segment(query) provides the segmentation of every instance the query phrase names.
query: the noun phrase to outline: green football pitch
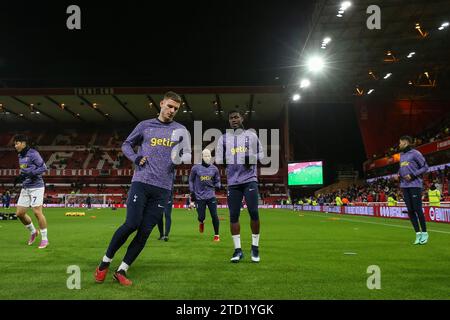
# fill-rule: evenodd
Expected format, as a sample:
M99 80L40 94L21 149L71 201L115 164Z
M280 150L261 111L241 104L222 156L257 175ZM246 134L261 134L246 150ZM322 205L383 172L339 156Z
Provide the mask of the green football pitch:
M412 242L415 235L408 221L270 209L260 210L261 223L260 264L251 263L250 257L251 235L247 210L241 212L241 238L245 257L239 264L229 263L233 250L226 209L219 209L222 242L212 242L212 226L208 216L203 234L199 233L195 212L181 209L174 210L171 236L168 242L159 241L157 227L152 233L144 250L127 272L134 283L132 287L122 287L111 279L111 273L103 284L96 284L93 279L93 272L103 254L114 231L124 220L125 210L95 209L91 211L68 209L45 209L49 225L50 247L40 251L36 245L26 246L28 234L19 221L0 221L0 299L296 299L449 299L450 225L429 223L430 243L415 247ZM67 267L77 265L81 271L81 289L67 289ZM379 266L381 289L368 290L367 284L369 276L368 266ZM65 211L86 211L85 217L65 217ZM117 267L125 253L123 247L115 257L111 267Z

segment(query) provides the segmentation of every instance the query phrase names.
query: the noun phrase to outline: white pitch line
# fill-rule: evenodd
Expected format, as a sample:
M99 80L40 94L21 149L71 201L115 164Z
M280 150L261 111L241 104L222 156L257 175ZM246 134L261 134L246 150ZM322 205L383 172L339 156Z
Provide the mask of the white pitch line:
M382 223L366 221L357 220L344 218L339 217L339 220L343 220L353 222L357 222L362 223L379 225L395 227L409 229L412 227L399 225L392 224ZM427 227L427 231L430 231L439 233L450 234L450 232L446 231L437 230L429 229ZM325 217L329 217L329 215L327 215L311 214L314 216ZM332 215L334 214L329 214Z

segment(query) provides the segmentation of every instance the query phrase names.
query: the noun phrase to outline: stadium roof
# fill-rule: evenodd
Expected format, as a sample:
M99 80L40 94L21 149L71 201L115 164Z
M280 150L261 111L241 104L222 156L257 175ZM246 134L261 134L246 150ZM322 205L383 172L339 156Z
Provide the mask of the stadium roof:
M311 85L302 95L302 101L353 101L355 97L361 98L400 99L440 99L449 97L450 83L450 27L440 28L444 22L450 22L450 2L445 0L426 1L422 0L398 0L380 1L376 3L381 11L381 29L369 30L367 26L367 20L371 14L366 13L368 7L375 2L368 0L350 1L351 5L338 17L343 1L320 0L316 2L316 6L312 17L309 36L301 53L301 65L293 80L297 84L292 90L297 92L300 79L307 78L311 81ZM319 55L325 59L325 68L322 74L313 74L308 70L305 62L310 57ZM327 37L328 39L324 50L321 45ZM368 96L369 89L375 90Z
M184 107L178 114L176 119L183 122L196 120L211 121L226 119L227 112L236 108L247 113L247 119L257 121L274 121L280 119L283 115L282 111L287 99L284 88L280 86L270 87L206 87L186 88L76 88L22 89L0 89L0 119L6 123L15 123L38 122L47 123L51 122L84 123L129 122L134 122L155 117L159 111L159 103L165 92L172 90L180 94L183 99Z

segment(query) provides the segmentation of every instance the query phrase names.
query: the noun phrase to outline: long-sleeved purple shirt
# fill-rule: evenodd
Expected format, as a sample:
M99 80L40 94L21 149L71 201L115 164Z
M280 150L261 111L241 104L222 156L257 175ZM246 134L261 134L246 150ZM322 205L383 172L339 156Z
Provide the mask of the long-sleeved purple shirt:
M400 188L423 188L423 181L421 175L427 172L428 166L425 159L421 153L414 149L412 149L407 151L400 154L400 167L399 171L400 181ZM403 178L409 174L413 180L408 181Z
M22 183L22 188L41 188L45 186L42 175L47 169L46 165L39 153L39 152L34 149L30 148L25 152L18 153L20 172L28 175Z
M215 162L218 164L222 164L225 157L225 160L227 165L226 172L228 186L237 185L252 182L257 182L257 166L256 161L254 161L250 167L246 167L245 162L245 155L250 156L253 160L260 160L264 157L264 153L262 145L254 131L250 130L242 130L238 129L234 133L228 132L221 136L218 140L216 151ZM226 150L224 157L224 146Z
M209 166L205 166L201 164L197 164L192 167L189 179L189 184L190 192L194 193L197 200L207 200L215 197L215 188L220 188L220 176L218 168L215 165L211 164Z
M164 123L155 118L140 122L123 143L122 148L124 155L134 163L137 157L142 156L147 157L147 162L142 166L135 166L132 182L140 182L162 188L168 190L172 190L176 165L182 162L186 163L190 163L191 159L191 152L190 137L189 133L185 127L179 123L173 121L169 123ZM137 152L132 148L138 146Z

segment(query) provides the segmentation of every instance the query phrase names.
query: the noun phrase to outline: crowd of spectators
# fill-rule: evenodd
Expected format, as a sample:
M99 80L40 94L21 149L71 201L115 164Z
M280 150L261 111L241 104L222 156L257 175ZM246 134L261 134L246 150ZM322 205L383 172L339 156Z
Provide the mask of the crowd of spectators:
M338 195L342 200L346 199L350 203L360 203L383 202L387 202L387 198L391 196L397 201L401 201L403 198L402 193L399 187L399 182L394 179L379 179L371 183L368 183L358 186L354 184L347 188L330 193L317 195L317 198L313 198L310 200L316 200L318 204L334 204ZM423 178L425 182L424 185L423 196L424 200L427 200L429 187L434 184L444 198L449 198L448 190L450 189L450 166L446 166L443 170L439 169L436 171L426 173ZM302 199L303 203L308 202L307 199Z
M441 140L450 136L450 113L446 118L442 119L439 124L429 129L414 137L414 145L417 146ZM375 159L382 157L386 157L391 156L399 152L398 145L390 147L383 155L374 154L372 158Z

